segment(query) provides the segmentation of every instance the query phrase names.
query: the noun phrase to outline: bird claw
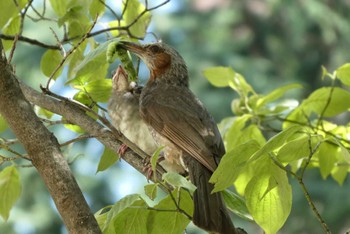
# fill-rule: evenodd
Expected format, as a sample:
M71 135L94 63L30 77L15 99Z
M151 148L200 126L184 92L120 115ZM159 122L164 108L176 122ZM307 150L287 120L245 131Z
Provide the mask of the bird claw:
M129 147L125 144L121 144L118 150L118 154L122 157L125 153L128 148Z
M151 157L147 157L143 159L143 163L144 167L142 170L145 175L146 175L147 181L149 181L152 177L154 173L153 168L152 170ZM157 160L157 164L162 161L165 160L164 156L162 155L161 154Z

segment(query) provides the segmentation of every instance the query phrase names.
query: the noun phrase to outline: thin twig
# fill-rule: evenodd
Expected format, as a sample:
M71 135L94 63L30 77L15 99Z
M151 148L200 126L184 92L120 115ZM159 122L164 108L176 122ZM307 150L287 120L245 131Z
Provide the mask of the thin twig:
M82 135L81 135L75 138L60 144L61 147L66 146L68 145L76 142L79 141L91 138L94 138L95 136L88 134L84 134Z
M88 31L74 47L68 51L65 57L63 58L59 64L55 69L49 78L48 83L47 81L46 89L49 89L50 83L54 76L63 65L70 55L86 40L87 36L91 31L94 27L97 21L98 17L97 15L94 20L92 25L91 26Z
M58 37L58 36L55 31L54 31L52 27L49 27L55 38L58 46L60 47L63 54L64 59L66 56L67 58L67 54L61 42Z
M8 64L11 64L12 59L15 51L18 40L18 36L19 36L17 33L13 42L13 46L12 46L8 60Z
M327 234L330 234L331 232L328 227L327 225L318 211L315 205L312 200L310 195L304 183L303 182L303 178L301 177L297 177L297 180L299 184L301 187L306 199L307 199L308 203L310 206L313 212L316 216L318 220L321 224L322 227Z

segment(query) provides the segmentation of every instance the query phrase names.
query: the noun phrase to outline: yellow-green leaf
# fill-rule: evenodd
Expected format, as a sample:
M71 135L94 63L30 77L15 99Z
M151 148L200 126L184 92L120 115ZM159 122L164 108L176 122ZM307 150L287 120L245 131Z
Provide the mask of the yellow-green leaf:
M340 67L336 70L336 74L340 81L344 84L348 86L350 86L350 63L347 63Z
M96 173L103 171L107 169L113 165L115 164L115 163L119 158L118 153L117 155L114 151L107 147L105 147L104 151L100 159Z
M5 131L8 127L8 125L5 119L0 115L0 132L1 132Z
M15 166L9 166L5 168L0 172L0 214L6 222L9 216L10 212L10 211L13 206L18 199L21 193L21 186L20 181L19 174Z
M54 71L58 66L62 60L64 58L58 50L47 50L42 57L41 60L40 66L43 73L45 75L48 77L50 77ZM60 74L62 70L62 66L56 74L55 74L54 78L57 78Z
M160 234L164 233L171 234L178 234L182 233L190 221L185 215L180 212L175 211L177 208L172 198L169 194L168 196L159 202L155 207L158 210L153 210L149 213L147 229L148 233ZM178 206L188 214L192 216L193 210L193 203L189 193L183 189L177 189L172 192L173 197L175 197L175 200L179 202ZM174 210L172 211L163 211L161 210Z
M275 234L282 227L290 213L292 202L292 193L291 186L289 185L287 176L285 172L273 165L269 169L271 174L268 173L258 174L250 180L246 188L245 194L247 207L257 224L263 228L266 234ZM271 187L271 183L275 185Z
M139 17L142 12L144 12L145 8L145 7L140 1L136 0L128 0L126 5L126 1L123 1L123 10L125 10L124 14L124 18L126 26L131 25L130 30L130 34L131 32L132 36L139 37L143 38L147 30L149 23L150 23L151 15L149 11L145 12L141 17Z
M156 184L148 184L144 186L144 190L146 195L152 200L154 200L155 199L157 195L157 191L158 185Z
M192 192L194 192L196 188L192 183L182 176L176 173L172 172L168 172L164 174L163 173L162 179L171 185L178 188L185 188Z
M232 185L241 171L245 166L247 161L255 152L259 150L259 145L256 141L252 140L236 147L232 150L226 153L221 160L218 167L214 172L210 180L210 182L215 184L213 192L221 191Z

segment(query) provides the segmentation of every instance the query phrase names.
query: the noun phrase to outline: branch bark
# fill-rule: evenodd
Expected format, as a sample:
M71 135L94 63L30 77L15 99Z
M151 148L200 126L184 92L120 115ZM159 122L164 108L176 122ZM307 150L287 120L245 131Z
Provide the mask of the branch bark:
M67 100L59 100L57 99L39 92L19 81L21 89L25 96L31 103L44 108L52 112L65 117L66 120L84 129L88 134L93 136L102 143L102 144L116 152L118 152L119 148L124 142L129 148L123 156L122 158L133 167L141 173L144 174L144 160L149 156L136 145L131 142L124 136L120 134L110 124L107 128L88 115L84 110L79 108L74 102ZM158 165L156 174L157 180L161 180L162 175L165 171L162 167Z
M33 164L43 179L69 232L70 233L101 233L96 220L90 210L72 174L68 165L61 152L56 138L42 123L35 114L30 103L26 100L14 75L4 56L0 55L0 112L7 122L14 133L27 151Z

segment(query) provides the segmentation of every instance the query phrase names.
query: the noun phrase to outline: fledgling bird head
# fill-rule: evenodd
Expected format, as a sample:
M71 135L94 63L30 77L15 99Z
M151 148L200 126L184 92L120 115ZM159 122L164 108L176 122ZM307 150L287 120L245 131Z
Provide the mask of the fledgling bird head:
M112 88L113 90L119 92L126 91L130 88L129 87L128 75L121 65L119 65L114 75L113 74L112 83Z
M127 50L134 53L144 61L150 71L150 78L148 82L164 82L169 84L188 87L188 74L187 67L184 60L178 52L170 46L160 42L142 45L137 44L129 42L121 42L121 46Z

